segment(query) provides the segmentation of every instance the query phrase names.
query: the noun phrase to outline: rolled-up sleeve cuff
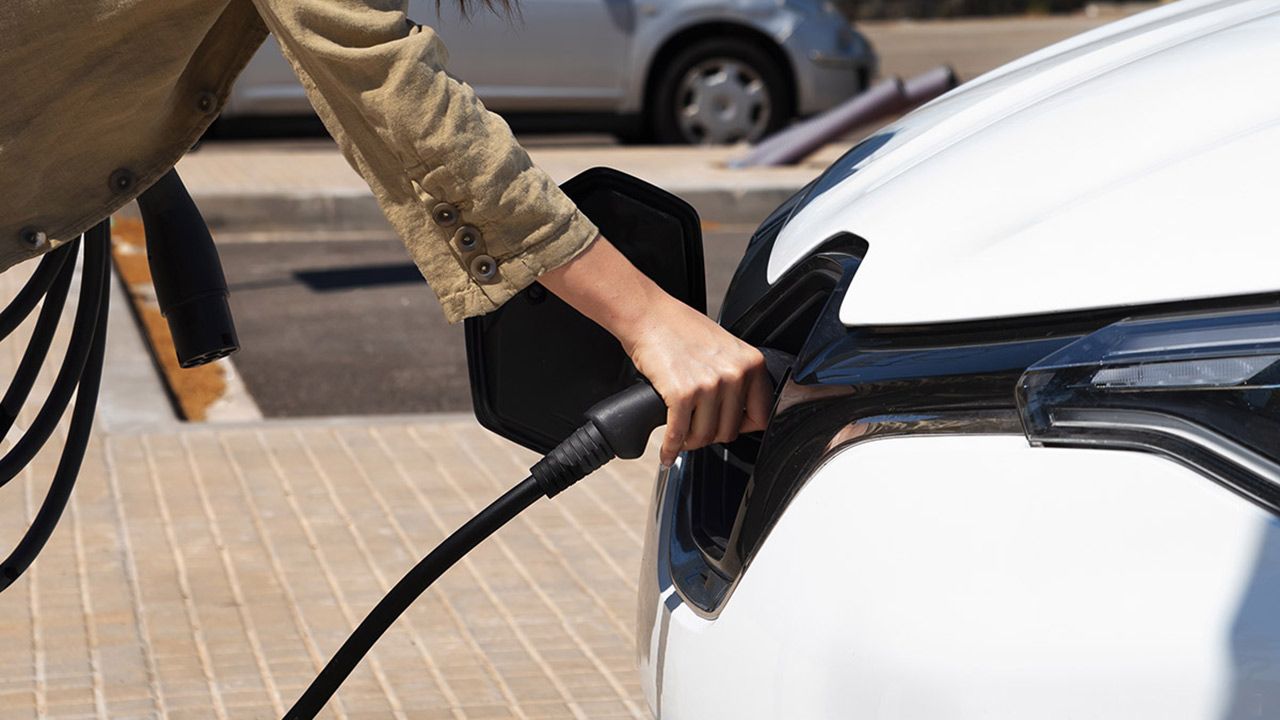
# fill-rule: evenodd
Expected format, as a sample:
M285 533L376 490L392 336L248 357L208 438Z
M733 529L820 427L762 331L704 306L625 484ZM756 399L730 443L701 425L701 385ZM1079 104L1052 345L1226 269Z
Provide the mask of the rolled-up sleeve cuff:
M510 256L497 258L499 281L491 284L470 282L454 292L442 295L438 298L449 323L457 323L468 317L482 315L492 311L536 281L539 276L568 262L586 249L599 235L599 229L576 208L560 228L549 228L546 239L521 247L520 251Z

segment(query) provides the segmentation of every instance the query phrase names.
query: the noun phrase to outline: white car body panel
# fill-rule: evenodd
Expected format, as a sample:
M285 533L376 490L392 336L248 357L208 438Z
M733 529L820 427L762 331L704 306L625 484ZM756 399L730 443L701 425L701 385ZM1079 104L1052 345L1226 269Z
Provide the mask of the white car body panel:
M1194 720L1267 717L1280 701L1280 528L1264 511L1181 465L1153 455L1102 450L1030 448L1022 436L934 437L875 440L842 450L809 479L777 524L716 619L703 619L666 590L668 602L646 609L659 615L642 669L651 702L662 720L875 718L879 720L1106 719Z
M1005 317L1280 290L1280 245L1277 241L1275 199L1280 193L1280 7L1278 0L1239 0L1232 2L1179 2L1099 29L1034 54L969 83L883 130L892 137L848 176L798 209L776 240L767 274L771 283L828 238L845 231L865 238L870 247L840 311L846 325L910 325Z

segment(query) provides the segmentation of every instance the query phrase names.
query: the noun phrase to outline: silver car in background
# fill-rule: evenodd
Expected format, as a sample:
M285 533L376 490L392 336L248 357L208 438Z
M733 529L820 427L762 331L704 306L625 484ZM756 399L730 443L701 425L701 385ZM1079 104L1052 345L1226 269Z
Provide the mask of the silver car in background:
M550 128L612 131L625 138L670 143L718 144L757 140L797 117L821 112L864 90L876 73L877 58L867 41L829 1L804 0L524 0L517 17L503 18L482 10L461 18L453 0L443 0L438 13L434 0L410 0L410 16L437 30L450 51L449 73L471 84L487 107L523 124ZM244 71L223 114L224 118L307 114L312 111L302 89L273 39L269 39Z

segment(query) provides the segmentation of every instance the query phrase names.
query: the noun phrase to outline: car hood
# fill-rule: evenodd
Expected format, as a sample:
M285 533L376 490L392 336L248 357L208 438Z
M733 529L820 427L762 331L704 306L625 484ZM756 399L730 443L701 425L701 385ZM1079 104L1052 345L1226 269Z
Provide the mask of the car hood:
M1280 290L1280 233L1276 229L1280 173L1280 0L1211 2L1185 0L1111 24L1034 53L968 83L870 137L831 167L794 211L776 241L767 266L770 283L830 237L847 232L866 239L870 248L845 298L840 319L847 325L909 325L1002 317Z

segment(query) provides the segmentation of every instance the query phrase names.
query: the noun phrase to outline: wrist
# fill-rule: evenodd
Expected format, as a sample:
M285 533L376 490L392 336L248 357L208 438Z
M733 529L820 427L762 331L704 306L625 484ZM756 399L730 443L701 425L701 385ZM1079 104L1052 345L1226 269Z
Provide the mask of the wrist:
M644 334L672 310L672 305L681 305L637 269L601 235L588 248L568 263L544 274L540 280L545 287L616 337L629 352Z
M683 305L646 277L644 283L638 283L631 293L619 302L608 320L599 323L622 344L629 354L640 341L654 330L669 322L672 317Z

